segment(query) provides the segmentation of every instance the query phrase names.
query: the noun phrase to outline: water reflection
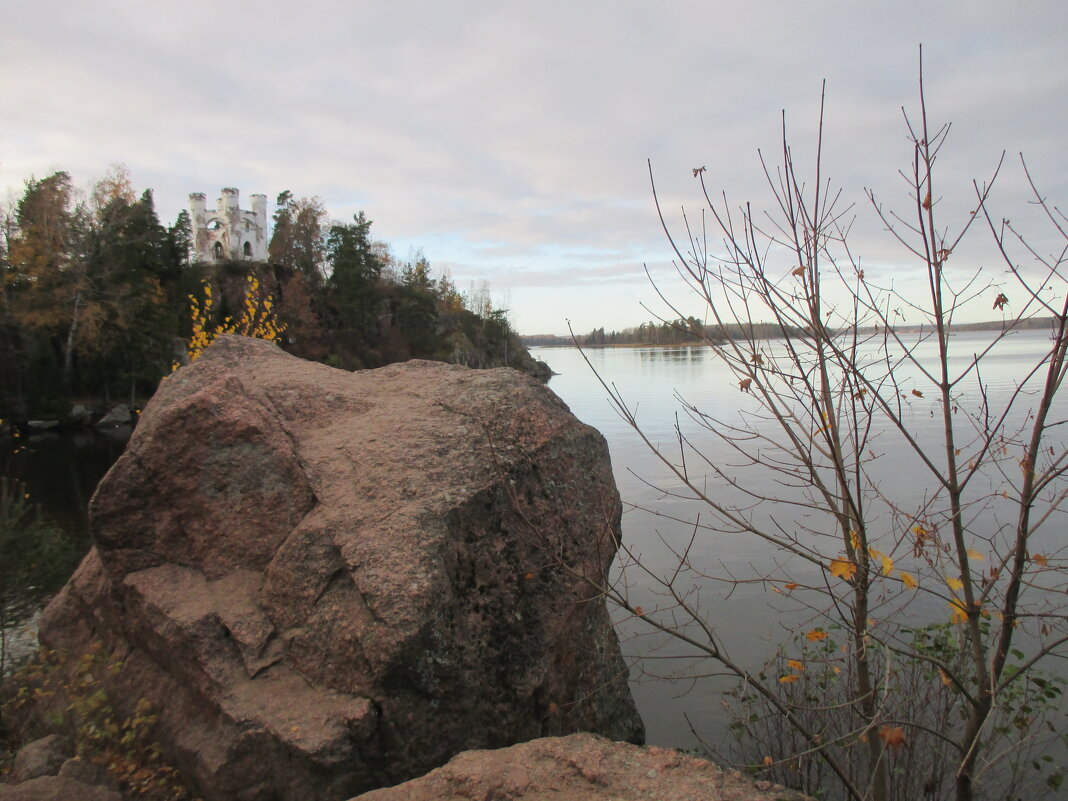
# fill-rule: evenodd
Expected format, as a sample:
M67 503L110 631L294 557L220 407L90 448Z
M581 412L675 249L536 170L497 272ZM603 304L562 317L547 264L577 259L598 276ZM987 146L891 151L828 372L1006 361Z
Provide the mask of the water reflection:
M42 432L10 441L0 456L0 474L20 481L25 484L33 502L40 505L47 517L61 526L84 551L89 546L88 502L98 482L123 451L131 432L129 426L105 430L88 429L72 432Z
M654 362L676 362L701 363L706 361L712 356L712 349L707 346L675 346L673 347L642 347L630 349L640 360Z

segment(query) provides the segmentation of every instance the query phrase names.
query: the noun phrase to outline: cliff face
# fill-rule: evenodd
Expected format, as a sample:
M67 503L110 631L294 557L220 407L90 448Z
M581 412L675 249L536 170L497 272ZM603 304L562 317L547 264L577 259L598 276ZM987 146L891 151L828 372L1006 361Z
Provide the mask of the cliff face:
M206 799L339 799L418 776L466 749L499 747L534 738L583 730L638 742L644 733L627 688L624 664L603 603L591 600L584 577L604 574L615 554L621 509L603 437L575 419L550 390L510 369L481 371L421 361L352 374L297 359L267 342L225 336L196 362L167 378L145 411L124 455L100 485L90 510L95 547L43 617L41 638L48 646L77 651L99 638L123 668L107 680L116 698L149 700L161 713L162 744Z

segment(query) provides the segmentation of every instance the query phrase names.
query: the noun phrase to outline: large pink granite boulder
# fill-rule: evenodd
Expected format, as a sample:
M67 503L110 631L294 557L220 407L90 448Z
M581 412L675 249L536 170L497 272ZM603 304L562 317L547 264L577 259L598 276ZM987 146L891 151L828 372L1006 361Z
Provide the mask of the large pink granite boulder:
M509 369L481 371L421 361L353 374L291 357L269 342L225 336L193 364L168 377L146 409L125 453L102 482L90 506L95 547L42 619L42 642L75 652L99 637L124 667L107 682L120 701L145 697L160 710L162 743L208 801L339 799L421 775L459 752L581 730L640 742L643 732L626 684L626 671L603 602L592 598L585 580L607 571L618 542L620 505L604 440L540 383Z

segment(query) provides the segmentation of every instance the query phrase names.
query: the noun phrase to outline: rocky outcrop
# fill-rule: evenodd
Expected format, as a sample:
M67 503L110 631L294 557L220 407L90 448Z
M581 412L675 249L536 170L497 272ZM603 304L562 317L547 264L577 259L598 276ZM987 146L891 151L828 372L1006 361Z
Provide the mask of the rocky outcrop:
M16 754L11 775L15 781L20 782L48 775L56 775L64 763L74 755L71 745L63 736L53 734L35 740L22 747Z
M117 404L109 409L95 424L97 428L106 429L129 425L132 420L132 413L130 407L125 404Z
M532 376L543 383L548 383L552 376L553 372L547 363L532 356L526 348L520 348L513 360L513 367L527 374Z
M767 782L756 783L736 772L725 771L710 762L667 749L612 742L590 734L575 734L565 737L544 738L498 750L482 750L463 753L427 775L390 788L368 792L350 801L469 801L473 799L494 799L500 801L542 801L546 799L566 799L570 801L635 801L649 799L669 799L673 801L805 801L806 797Z
M264 341L224 336L195 363L169 376L147 406L123 456L99 486L90 510L95 547L42 618L41 638L48 646L76 651L98 638L123 667L107 679L114 698L145 698L159 710L162 745L207 800L340 799L419 776L462 750L499 747L541 736L589 729L615 739L641 740L642 728L626 685L626 672L603 602L591 600L585 578L603 575L617 549L620 508L604 440L538 382L508 369L480 371L422 361L352 374L296 359Z
M123 801L119 791L106 787L87 783L81 780L61 775L56 775L37 778L16 784L8 785L0 785L0 801Z
M117 786L104 769L99 766L74 757L71 745L66 739L57 735L50 735L29 743L22 747L15 756L10 785L0 783L0 801L103 801L121 801Z

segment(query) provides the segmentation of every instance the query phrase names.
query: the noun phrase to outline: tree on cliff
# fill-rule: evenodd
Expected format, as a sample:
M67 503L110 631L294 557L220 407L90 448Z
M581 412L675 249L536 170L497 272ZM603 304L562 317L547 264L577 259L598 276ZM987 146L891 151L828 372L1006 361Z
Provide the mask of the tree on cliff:
M374 250L370 231L372 223L361 210L353 218L353 223L337 223L330 227L326 244L326 250L330 273L327 284L338 327L356 332L361 337L370 337L374 335L375 313L378 302L377 283L382 271L382 263Z
M99 221L91 237L92 245L88 258L88 273L91 279L92 299L96 307L94 335L90 343L97 360L89 366L92 373L121 379L129 388L131 405L140 386L152 386L169 363L171 338L177 327L177 316L167 297L164 286L177 284L181 267L174 263L167 231L158 221L151 189L132 203L124 196L113 197L100 212Z
M188 211L184 209L179 212L174 224L168 230L167 243L168 257L167 261L175 266L180 270L187 270L193 261L193 243L191 218Z
M921 71L918 114L905 116L911 149L903 210L892 211L869 189L872 212L921 272L926 293L896 293L891 276L862 263L847 241L851 213L822 172L822 110L813 173L803 176L784 129L780 164L760 163L772 194L768 213L708 191L705 167L694 169L716 243L697 225L678 239L661 213L679 274L726 339L705 341L735 374L739 415L718 416L680 397L684 413L667 445L646 434L626 398L605 378L605 388L623 419L640 434L671 475L664 493L694 501L700 510L677 538L663 534L673 565L662 573L638 553L628 552L623 571L640 570L655 584L655 595L635 598L625 580L601 588L637 621L672 636L697 663L708 659L741 679L739 731L754 737L751 768L812 792L853 799L979 798L985 790L1023 793L1018 779L1060 784L1062 772L1047 752L1063 682L1044 673L1068 645L1062 531L1068 455L1054 404L1068 368L1068 220L1033 184L1033 207L1047 227L1037 243L991 209L991 181L964 187L968 210L955 219L934 168L950 128L929 123ZM705 593L746 582L762 586L806 623L763 670L734 659ZM1027 318L1042 315L1052 318L1048 350L1037 363L1021 365L1015 385L1002 393L988 384L982 366ZM776 552L776 570L749 575L725 574L699 557L707 546L753 537ZM953 318L972 305L1002 312L1005 324L986 349L960 352L950 335ZM952 261L985 226L1006 272L993 277ZM758 319L770 320L782 338L772 343L746 333ZM898 449L907 468L890 474L879 454ZM904 332L905 320L922 323L920 336ZM663 297L669 321L684 316Z
M24 358L23 371L40 375L59 372L48 368L57 362L61 363L63 383L68 384L74 342L81 316L86 277L78 257L84 229L84 212L75 208L70 176L65 172L57 172L43 179L30 179L14 211L15 229L10 239L5 284L6 312L23 342L19 348ZM31 391L57 392L59 386L30 386Z
M65 172L58 172L41 180L31 178L27 183L23 196L17 203L14 216L15 227L8 244L8 265L5 287L10 296L18 296L18 302L12 304L18 324L30 327L45 327L59 331L68 319L67 303L60 303L65 273L70 263L74 220L73 192L69 175Z
M136 198L124 168L116 167L90 188L87 200L79 200L68 175L61 171L41 180L30 179L7 224L8 257L4 266L4 301L0 316L3 356L13 378L0 391L0 407L7 413L25 414L31 408L39 414L63 414L66 398L89 393L105 397L121 388L134 394L150 392L167 367L170 340L176 333L179 305L177 290L188 262L180 238L172 240L156 216L151 191Z
M391 324L395 322L397 330L403 331L412 357L435 358L442 349L438 334L439 308L442 304L438 291L438 283L433 279L429 261L421 251L417 256L402 267L399 285L390 297Z
M324 229L327 213L322 201L319 197L294 198L291 192L287 190L279 194L276 202L278 207L274 217L274 230L268 249L270 263L297 272L317 286L321 283L324 258Z

